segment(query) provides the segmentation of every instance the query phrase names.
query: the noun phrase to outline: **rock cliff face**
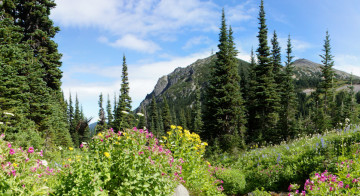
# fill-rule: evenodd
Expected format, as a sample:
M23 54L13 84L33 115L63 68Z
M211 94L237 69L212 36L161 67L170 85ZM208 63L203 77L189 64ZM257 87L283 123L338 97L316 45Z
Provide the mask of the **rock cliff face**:
M197 86L202 90L207 83L210 76L210 65L214 63L216 59L216 55L213 55L204 59L200 59L185 68L177 68L171 73L160 78L151 93L147 95L136 110L138 112L142 108L147 108L151 101L153 94L158 102L161 102L163 94L167 99L170 105L179 105L179 107L191 107L195 100L195 90ZM321 68L323 65L304 59L299 59L293 62L294 69L295 87L298 91L315 88L321 80ZM248 80L249 63L239 59L239 74L243 80ZM341 81L350 80L351 74L338 70L334 69L336 78ZM360 77L353 76L354 80L360 81Z

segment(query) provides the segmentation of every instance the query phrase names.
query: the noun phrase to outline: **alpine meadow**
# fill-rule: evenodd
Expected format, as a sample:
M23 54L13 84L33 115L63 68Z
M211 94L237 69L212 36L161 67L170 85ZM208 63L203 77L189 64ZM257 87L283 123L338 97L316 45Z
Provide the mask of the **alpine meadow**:
M220 1L198 0L134 0L0 0L0 195L151 195L155 196L278 195L298 196L313 195L360 195L360 56L353 55L358 52L357 40L348 41L357 32L340 25L358 24L360 16L350 5L352 0L344 0L341 8L338 3L321 0L312 3L308 13L333 14L331 8L339 8L339 20L322 20L320 14L313 14L311 20L304 15L296 16L312 1L296 2L273 0ZM321 24L310 26L321 20Z

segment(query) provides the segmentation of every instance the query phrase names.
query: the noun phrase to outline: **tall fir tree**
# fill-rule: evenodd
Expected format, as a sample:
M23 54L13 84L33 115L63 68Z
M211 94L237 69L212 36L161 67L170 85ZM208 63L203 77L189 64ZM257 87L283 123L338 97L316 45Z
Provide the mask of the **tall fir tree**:
M239 138L235 138L239 133L244 132L246 120L245 121L243 102L239 87L240 79L238 72L238 66L236 57L237 53L233 39L231 26L228 31L224 11L223 9L219 38L219 46L218 44L219 51L216 53L217 59L215 63L211 68L211 75L207 89L207 99L205 103L205 113L204 113L207 127L206 128L207 132L202 134L208 139L210 143L214 143L215 139L217 138L221 140L223 150L230 150L233 148L237 148L241 145L238 143L230 142L231 146L226 145L230 143L226 140L235 140L239 141Z
M108 93L107 105L106 109L107 115L107 121L108 119L107 123L108 127L106 128L110 128L112 124L113 120L113 117L111 105L109 94Z
M296 126L296 119L295 115L297 114L297 105L296 96L294 88L294 82L292 77L294 73L293 61L291 40L289 35L287 40L286 59L284 73L283 71L281 82L279 87L280 91L280 106L281 104L279 115L280 113L279 125L279 129L281 132L281 138L286 141L291 138L294 138L297 131Z
M181 108L179 112L179 113L180 127L181 125L184 129L188 129L187 123L187 119L183 108Z
M41 1L39 0L30 1L20 0L9 0L1 3L2 18L11 18L12 25L22 28L20 39L18 43L20 47L27 46L26 61L28 62L22 64L25 66L21 74L30 69L32 70L26 76L28 87L28 92L23 94L29 96L28 103L23 102L21 105L26 105L30 107L25 117L36 124L36 129L42 135L45 140L45 146L52 147L56 142L56 132L66 132L66 126L62 127L56 127L61 124L66 123L65 119L60 117L65 115L65 111L61 109L64 100L59 99L62 73L60 69L61 64L60 60L61 56L57 49L57 44L52 40L59 30L58 27L53 26L53 22L49 19L50 10L55 7L54 1L48 0Z
M167 100L165 96L163 96L163 107L162 111L163 125L164 131L169 131L170 129L171 123L172 125L171 120L171 115L169 106Z
M149 110L150 112L148 119L149 124L148 127L149 127L151 132L158 137L159 135L160 137L160 132L159 121L158 110L155 98L155 97L153 94Z
M131 113L131 98L129 94L129 87L128 74L126 60L125 54L123 57L122 74L122 83L121 85L119 98L114 120L115 126L115 128L120 129L128 128L133 125L132 124L134 118L133 117Z
M321 68L321 72L322 80L319 85L316 91L317 98L316 103L316 117L314 118L314 122L316 126L317 131L321 133L327 129L330 129L335 125L330 122L335 122L334 117L336 116L332 113L335 112L335 101L334 78L334 72L332 68L334 64L333 55L331 55L330 36L327 30L323 46L324 48L323 50L324 54L320 55L322 59L323 66Z
M271 54L271 60L273 68L273 72L275 81L276 84L280 84L282 81L281 82L282 77L282 73L281 56L281 48L279 44L276 32L274 30L273 37L271 40L272 47ZM275 88L278 89L280 88Z
M276 127L278 122L279 116L278 112L279 110L279 103L280 99L276 89L277 87L273 70L273 65L271 61L270 54L270 49L269 49L267 36L268 30L266 24L265 13L264 9L263 0L261 2L259 14L259 32L258 36L259 42L259 46L257 50L257 56L258 62L255 68L255 76L256 76L254 85L254 104L253 109L255 113L250 120L251 128L249 135L250 135L252 141L263 142L270 142L274 137L273 132L276 132Z
M194 110L194 119L193 124L194 132L199 133L197 134L202 133L204 124L203 123L202 116L201 99L201 95L199 87L197 87L195 91L196 95Z
M99 117L98 124L97 122L96 128L96 132L99 132L104 130L105 128L106 130L106 120L105 111L103 107L103 97L102 92L99 96L99 102L98 100L99 108L99 114L98 112Z

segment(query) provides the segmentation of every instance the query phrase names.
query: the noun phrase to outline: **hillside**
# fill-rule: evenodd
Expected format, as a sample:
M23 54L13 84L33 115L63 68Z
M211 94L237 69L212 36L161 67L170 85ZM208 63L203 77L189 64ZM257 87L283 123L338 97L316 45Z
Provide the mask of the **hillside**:
M158 102L161 102L163 94L168 99L169 105L177 109L184 106L191 107L195 99L195 95L194 91L196 88L196 80L202 89L206 84L209 77L210 65L214 63L216 59L215 55L202 59L200 59L185 68L177 68L171 73L160 78L151 93L147 95L136 110L138 112L142 107L145 108L150 104L153 94ZM295 87L298 92L306 92L310 89L315 88L320 81L321 69L322 64L315 63L306 59L299 59L293 62L294 70ZM249 80L248 71L250 64L243 60L239 59L239 74L242 80L241 84L245 83ZM339 88L343 89L345 83L350 81L351 74L338 70L334 69L335 75L339 85ZM359 84L360 77L356 76L353 76L353 81Z

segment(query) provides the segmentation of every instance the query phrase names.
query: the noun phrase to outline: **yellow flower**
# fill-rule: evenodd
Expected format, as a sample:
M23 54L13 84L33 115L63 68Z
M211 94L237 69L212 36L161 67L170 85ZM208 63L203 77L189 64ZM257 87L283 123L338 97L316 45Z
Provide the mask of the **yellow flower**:
M167 140L167 137L163 136L161 137L165 140Z
M104 152L104 154L106 157L110 157L110 154L108 152Z
M82 156L77 155L76 157L77 161L80 161L81 157Z
M15 163L13 163L13 166L15 167L19 166Z
M166 133L169 135L171 135L173 133L170 131Z
M71 158L69 158L68 161L71 162Z
M119 135L117 138L119 141L121 139Z
M175 127L180 130L184 129L180 126Z
M118 145L119 143L120 142L116 142L114 143Z
M177 127L175 125L171 125L171 129L175 129Z
M99 131L98 136L100 136L101 138L102 134L101 131L100 133Z
M69 147L69 150L72 151L74 149L71 147Z
M210 162L207 161L207 163L206 161L207 165L211 165Z

